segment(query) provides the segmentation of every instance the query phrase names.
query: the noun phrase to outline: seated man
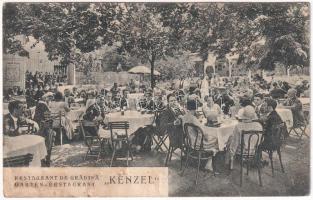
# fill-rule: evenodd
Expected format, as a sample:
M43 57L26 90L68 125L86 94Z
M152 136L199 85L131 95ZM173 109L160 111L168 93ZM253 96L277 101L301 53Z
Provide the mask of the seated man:
M282 124L283 122L281 118L276 111L277 103L275 100L271 99L267 99L266 103L269 113L266 117L265 121L263 123L264 135L264 139L262 143L260 145L260 149L263 150L275 150L276 147L281 145L281 138L275 136L278 136L276 130L274 130L275 126ZM282 134L283 137L287 137L288 131L287 133L287 128L288 127L284 126Z
M302 104L300 100L296 97L297 91L294 89L289 89L287 94L288 98L287 99L283 104L285 108L291 109L293 117L293 125L294 127L298 127L304 124L305 122L305 120L302 108Z
M172 94L167 95L167 98L168 104L165 109L165 110L160 113L159 118L160 129L159 132L163 134L168 133L170 138L170 142L172 146L176 147L180 145L182 141L181 133L183 132L181 124L179 124L180 121L179 116L181 116L185 114L184 110L180 107L174 94L170 93Z
M242 131L261 131L263 130L262 125L258 122L254 122L254 120L257 120L257 116L253 107L249 105L245 106L245 107L240 109L238 113L237 118L239 121L234 130L233 135L229 137L227 144L228 153L231 160L231 164L230 168L232 169L232 160L236 153L240 153L241 149L240 150L241 140L241 135ZM250 141L252 142L251 146L250 145L250 152L253 152L253 149L251 147L254 147L253 142L257 142L255 141ZM245 149L249 148L247 147L248 142L249 141L245 142ZM261 135L260 138L258 139L261 139Z
M162 95L158 95L160 96L156 96L155 99L155 110L159 111L164 110L166 106L165 105L163 101L163 99Z
M144 95L139 101L137 107L140 107L141 109L144 108L142 109L152 110L150 111L154 110L154 104L152 96L152 91L148 90Z
M273 88L270 92L270 96L274 99L280 99L284 98L284 97L286 93L287 92L278 87L278 85L275 81L275 83L273 83Z
M129 108L128 98L128 94L129 92L126 88L124 91L123 89L123 94L120 100L119 108L120 106L120 108L125 110L125 109Z
M34 121L25 117L23 114L24 110L25 107L24 107L22 102L20 101L13 101L8 104L9 113L3 116L3 131L4 135L13 136L17 136L22 134L23 133L21 129L20 128L21 125L26 125L33 126L33 127L36 132L40 129L39 128L38 124Z
M112 88L110 89L110 93L111 92L113 97L115 97L119 92L120 91L118 87L117 83L114 83Z
M255 111L259 119L260 118L261 118L268 113L267 108L267 106L265 102L264 101L264 96L262 94L258 93L256 94L255 94L253 98L253 102L255 107Z

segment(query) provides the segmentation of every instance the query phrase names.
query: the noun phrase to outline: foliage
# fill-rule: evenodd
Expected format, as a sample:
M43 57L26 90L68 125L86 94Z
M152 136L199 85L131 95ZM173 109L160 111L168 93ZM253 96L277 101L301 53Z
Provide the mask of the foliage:
M309 3L303 3L81 3L68 2L70 3L5 3L3 11L3 26L4 30L3 47L5 53L17 53L24 56L29 54L15 37L19 35L31 36L44 43L50 60L60 59L63 66L69 63L82 63L82 54L86 54L106 45L113 47L103 54L103 60L107 65L106 70L115 70L117 65L121 66L123 70L127 70L134 65L141 63L149 63L151 68L151 86L155 85L153 72L155 67L159 67L163 73L172 73L176 70L180 71L178 66L184 66L184 59L179 56L182 51L186 52L199 53L203 60L207 59L208 51L214 51L220 58L231 52L241 54L239 63L243 63L249 67L256 66L270 70L274 69L276 62L283 63L287 68L294 65L307 65L309 61ZM254 46L260 39L265 40L263 45Z
M116 4L110 3L101 4L79 3L72 3L6 3L4 6L4 20L3 24L4 30L4 52L13 53L23 50L21 46L14 36L21 35L32 36L39 41L43 41L50 60L61 58L61 64L65 65L71 62L75 59L75 52L78 50L83 53L91 52L104 44L113 44L112 36L115 26L114 22L119 16L119 12L116 8Z

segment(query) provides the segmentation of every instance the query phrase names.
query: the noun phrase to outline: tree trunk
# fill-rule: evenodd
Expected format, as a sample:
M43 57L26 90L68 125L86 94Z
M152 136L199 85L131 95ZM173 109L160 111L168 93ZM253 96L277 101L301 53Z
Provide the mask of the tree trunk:
M288 70L289 66L287 65L286 64L285 69L286 74L288 77Z
M155 56L152 55L152 57L150 61L151 69L150 79L151 83L151 88L153 89L155 86L154 71Z
M151 78L151 88L153 89L155 85L154 74L154 61L152 62L150 62L151 68L151 73L150 76L151 74L150 80Z

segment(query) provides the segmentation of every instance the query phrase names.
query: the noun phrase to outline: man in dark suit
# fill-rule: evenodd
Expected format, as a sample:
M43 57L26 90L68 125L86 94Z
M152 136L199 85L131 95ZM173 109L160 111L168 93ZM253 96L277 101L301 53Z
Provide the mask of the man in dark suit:
M258 117L258 118L262 118L263 116L267 114L268 110L267 112L267 106L265 102L264 101L264 96L262 94L258 93L254 95L253 99L253 103L255 107L255 111Z
M12 136L16 136L22 134L22 132L20 128L23 125L31 125L37 132L39 129L38 124L32 120L25 118L24 113L24 109L25 107L21 101L13 101L8 104L9 113L3 116L3 131L4 135Z
M168 105L165 110L161 112L159 117L160 129L160 133L165 133L169 134L169 135L171 146L178 146L181 144L183 131L181 124L180 116L184 115L185 113L183 109L178 106L177 100L174 94L169 94L167 97Z

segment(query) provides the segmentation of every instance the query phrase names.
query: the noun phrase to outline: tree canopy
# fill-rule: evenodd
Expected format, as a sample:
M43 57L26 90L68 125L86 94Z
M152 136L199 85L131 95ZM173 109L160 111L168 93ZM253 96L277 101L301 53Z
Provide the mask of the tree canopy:
M101 3L93 3L72 2L68 3L4 3L3 22L4 33L3 42L3 52L8 53L17 53L23 56L28 56L27 52L16 38L17 35L33 36L36 40L44 43L50 60L60 59L62 64L66 65L80 60L80 54L90 53L103 46L115 46L112 52L104 56L104 60L109 55L116 55L110 62L114 65L118 64L127 65L127 57L138 59L143 63L149 63L151 68L151 80L153 81L153 73L156 61L179 55L182 51L186 52L199 53L204 61L207 57L208 51L212 51L221 57L230 52L240 54L240 61L245 63L248 67L252 64L265 69L273 69L275 62L280 62L287 66L308 64L309 56L309 3L303 3ZM255 49L255 43L261 40L266 42Z

